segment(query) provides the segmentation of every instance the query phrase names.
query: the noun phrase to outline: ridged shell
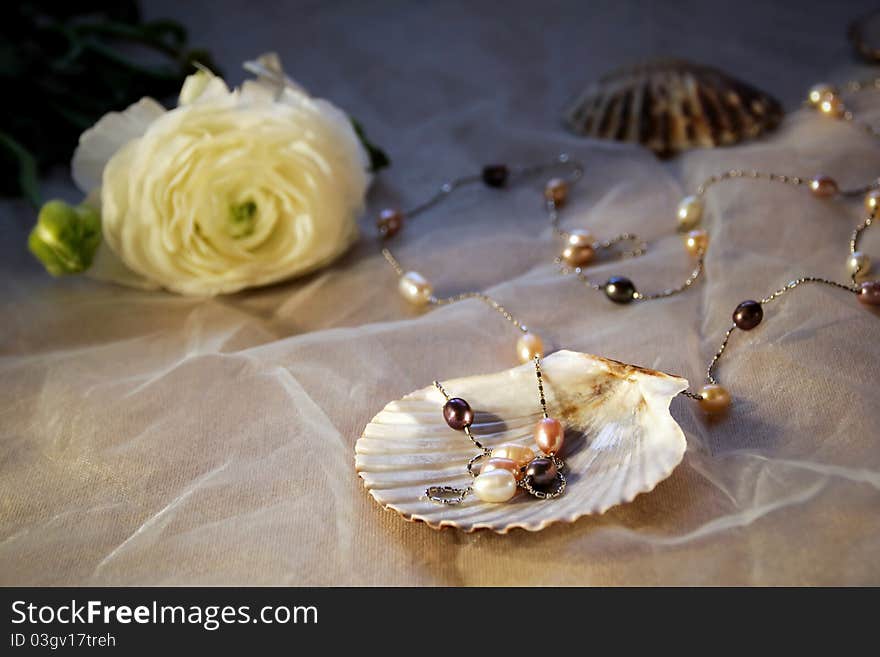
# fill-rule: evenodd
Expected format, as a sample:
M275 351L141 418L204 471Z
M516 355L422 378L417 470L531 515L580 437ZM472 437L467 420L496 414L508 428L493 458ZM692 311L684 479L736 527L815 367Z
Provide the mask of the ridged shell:
M783 117L783 109L779 102L768 94L717 69L679 60L657 60L617 70L604 76L585 90L565 113L565 123L575 133L584 136L642 144L661 157L667 157L691 148L725 146L758 136L776 127Z
M445 399L434 386L423 388L389 404L370 421L356 444L356 468L370 493L382 506L393 509L409 520L423 521L433 528L451 526L467 531L484 528L503 533L516 527L536 532L556 522L572 522L581 516L599 513L651 490L670 474L685 454L685 436L669 412L670 400L689 385L684 379L583 353L561 351L544 358L542 366L549 414L561 420L566 428L564 456L568 485L562 497L543 501L520 492L512 501L500 504L483 503L471 494L459 505L438 505L425 498L425 488L435 485L468 486L472 480L465 467L469 459L479 452L462 433L447 427L441 412ZM488 448L509 441L534 447L533 430L541 415L534 366L530 363L503 372L444 381L448 394L466 399L475 411L473 434Z

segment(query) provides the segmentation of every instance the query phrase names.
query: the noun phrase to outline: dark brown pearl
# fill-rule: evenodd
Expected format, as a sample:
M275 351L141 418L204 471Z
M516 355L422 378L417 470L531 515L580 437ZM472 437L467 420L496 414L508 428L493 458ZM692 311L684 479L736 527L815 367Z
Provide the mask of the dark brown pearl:
M858 299L861 302L867 305L880 305L880 281L865 281L859 286Z
M386 208L381 211L377 223L377 227L382 238L390 238L399 232L403 225L403 215L399 210L391 208Z
M485 185L495 188L500 188L505 186L507 182L509 174L508 168L502 164L497 164L495 165L488 165L483 168L482 173L482 179Z
M557 477L557 467L552 459L543 457L533 459L527 466L525 473L531 480L532 485L539 490L548 488L554 485Z
M461 431L473 424L474 414L470 406L464 399L458 398L450 398L443 407L443 415L446 422L451 428Z
M612 276L606 283L604 287L604 291L608 299L616 303L623 304L629 303L634 300L636 293L636 289L632 281L627 278L618 276Z
M747 331L752 329L759 325L763 318L763 310L762 306L759 302L752 300L747 300L740 303L736 308L733 314L733 320L735 324L739 329Z

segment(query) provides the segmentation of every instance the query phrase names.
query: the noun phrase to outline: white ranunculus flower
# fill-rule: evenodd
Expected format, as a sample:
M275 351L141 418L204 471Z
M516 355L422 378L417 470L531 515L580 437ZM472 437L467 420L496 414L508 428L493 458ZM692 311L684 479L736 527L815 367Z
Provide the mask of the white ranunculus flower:
M312 97L285 78L274 56L265 56L256 63L265 74L231 92L222 80L204 71L189 77L183 86L178 107L168 112L148 97L123 112L109 114L82 136L72 165L75 182L94 200L99 189L103 240L89 273L131 285L166 288L183 294L212 295L275 282L322 267L343 253L357 237L356 216L361 212L370 178L368 157L345 114L329 102Z

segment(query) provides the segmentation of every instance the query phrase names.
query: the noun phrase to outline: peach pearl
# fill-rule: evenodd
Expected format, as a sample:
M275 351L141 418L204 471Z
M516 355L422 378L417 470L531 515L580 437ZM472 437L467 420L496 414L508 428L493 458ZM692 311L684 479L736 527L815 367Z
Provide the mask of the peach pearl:
M562 253L562 258L570 267L581 267L589 263L592 259L594 255L594 251L593 247L594 237L587 231L577 230L571 232L566 240L566 244Z
M822 175L817 175L809 182L809 187L814 196L821 198L829 198L835 196L839 190L836 181L830 177Z
M417 306L423 306L429 303L433 292L432 286L419 272L410 271L401 276L399 280L399 292L407 301Z
M819 111L824 115L834 118L839 118L843 116L845 112L845 108L843 103L836 95L830 94L821 100L817 106Z
M517 355L521 363L525 363L534 360L535 357L543 357L543 344L541 339L538 335L531 333L524 333L518 340L516 346Z
M554 418L543 418L538 423L535 430L535 440L540 450L546 454L557 454L561 449L564 442L564 429L561 423Z
M492 471L492 470L505 469L512 473L517 480L521 479L523 474L516 462L509 458L495 457L491 457L485 461L480 470L480 474Z
M730 405L731 401L731 397L728 391L722 386L715 384L707 384L702 387L700 391L700 399L699 404L704 411L710 414L716 414L723 413Z
M535 458L535 454L533 450L526 446L513 443L504 443L492 449L490 460L495 459L507 459L512 461L519 467L524 467Z
M873 212L880 210L880 189L874 189L867 193L864 200L866 211Z
M709 236L706 230L699 229L690 231L686 236L685 241L685 249L693 256L699 256L705 253L709 242Z
M565 180L558 178L553 178L546 183L544 191L545 198L556 206L560 206L564 204L567 199L568 193L568 185Z

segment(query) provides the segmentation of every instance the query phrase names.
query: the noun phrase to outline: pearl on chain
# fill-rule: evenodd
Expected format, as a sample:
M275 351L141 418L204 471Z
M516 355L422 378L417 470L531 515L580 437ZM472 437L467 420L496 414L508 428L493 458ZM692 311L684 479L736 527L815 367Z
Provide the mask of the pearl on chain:
M448 426L455 430L461 431L472 424L474 419L474 413L467 401L460 398L451 398L444 404L443 411L443 416Z
M557 454L561 449L564 442L564 428L561 422L554 418L547 417L540 420L537 424L535 430L535 440L538 447L544 454Z
M704 254L708 246L709 240L709 236L708 232L702 229L695 229L686 234L685 241L685 248L689 254L696 257Z
M558 207L562 205L566 202L568 194L568 185L566 181L560 178L552 178L546 183L544 191L545 198L556 206Z
M865 281L859 286L858 299L861 303L868 305L880 305L880 281Z
M704 411L710 414L720 414L727 410L731 402L731 398L729 392L722 386L715 384L706 384L700 390L700 399L699 404Z
M747 331L752 329L759 325L763 318L763 309L760 302L752 300L747 300L740 303L735 309L733 313L733 319L734 323L739 329Z
M501 188L506 185L509 175L509 171L508 167L502 164L496 164L494 165L488 165L483 168L481 175L484 184L490 187L497 188Z
M843 116L845 112L845 106L838 96L831 94L823 98L819 103L817 107L820 112L824 115L833 118L839 118Z
M526 468L525 474L531 478L532 485L539 490L544 490L556 484L558 469L552 458L540 457L530 462Z
M855 251L848 256L846 264L847 270L851 275L857 276L862 276L867 275L871 268L871 262L868 255L859 251Z
M509 471L514 475L515 479L519 480L523 477L523 473L517 463L510 458L492 457L485 461L480 468L480 474L492 471L493 470L503 469Z
M535 454L533 450L526 446L513 443L504 443L492 449L491 458L500 458L509 459L516 463L518 467L525 467L529 462L535 458Z
M401 211L393 208L387 208L382 210L376 223L381 236L385 238L390 238L399 232L403 225L403 215Z
M399 280L399 292L407 301L417 306L423 306L429 303L433 293L433 289L429 282L420 273L413 271L409 271L402 275Z
M613 276L604 284L604 291L608 299L616 303L623 304L629 303L635 299L636 295L636 289L631 280L625 277L617 276Z
M810 180L809 187L814 196L820 198L829 198L838 194L839 189L835 180L829 176L821 175L817 175Z
M836 89L831 85L824 83L818 83L809 89L807 99L809 104L817 108L823 100L836 96Z
M524 333L518 340L516 346L517 355L521 363L533 361L535 357L543 357L543 344L541 339L537 334L531 333Z
M497 503L506 502L512 498L517 491L517 483L515 477L509 470L503 469L496 469L486 472L482 472L474 479L473 486L473 492L482 502Z
M866 210L870 212L877 211L880 206L880 189L872 189L865 195L864 202Z
M594 258L594 250L593 246L594 238L588 231L582 230L575 230L570 233L568 237L561 257L570 267L581 267L589 263Z
M679 202L677 213L677 219L679 230L689 230L697 226L701 221L703 210L703 201L697 196L690 195L684 198Z

